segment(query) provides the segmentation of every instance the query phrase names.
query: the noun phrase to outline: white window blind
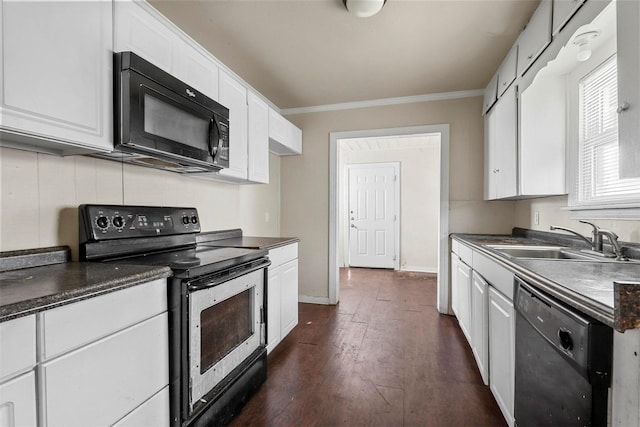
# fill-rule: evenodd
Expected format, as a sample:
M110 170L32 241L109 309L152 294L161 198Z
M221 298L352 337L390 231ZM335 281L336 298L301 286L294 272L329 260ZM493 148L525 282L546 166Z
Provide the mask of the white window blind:
M578 204L584 206L590 205L623 204L640 201L640 178L618 179L618 131L617 102L617 70L616 59L614 55L582 79L579 85L580 125L579 140L579 158L577 188Z

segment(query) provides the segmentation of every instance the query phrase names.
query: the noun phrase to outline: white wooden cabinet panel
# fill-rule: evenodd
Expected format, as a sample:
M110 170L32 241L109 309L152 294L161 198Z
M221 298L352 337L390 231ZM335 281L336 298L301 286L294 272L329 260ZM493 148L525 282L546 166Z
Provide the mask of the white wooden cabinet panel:
M298 258L298 243L297 242L283 246L282 246L269 250L269 258L272 263L272 266L279 266L291 260Z
M170 423L169 394L169 387L167 386L163 389L119 421L112 426L115 427L142 427L146 426L161 427L169 427Z
M164 313L153 318L124 330L92 344L43 364L41 369L44 387L43 397L45 420L47 427L65 426L64 427L96 425L111 425L133 410L168 384L168 315Z
M483 106L483 115L487 113L489 110L495 103L497 99L498 87L498 74L496 73L490 81L486 88L485 87Z
M552 36L556 36L564 26L586 0L553 0Z
M269 107L265 102L252 92L248 92L248 121L249 125L248 130L248 180L254 182L265 183L269 183Z
M512 299L514 294L514 276L513 272L494 261L485 255L478 252L479 251L473 251L473 269L479 273L483 278L502 293Z
M0 323L0 381L3 381L21 372L34 367L36 363L36 326L35 315L28 316Z
M485 385L489 383L488 336L489 332L488 319L488 295L489 287L487 283L475 270L472 275L471 298L471 320L470 331L472 339L471 345L473 354Z
M46 360L73 349L94 341L167 310L166 279L159 279L154 281L107 294L42 312L41 315L44 338L43 358Z
M298 323L298 258L288 262L282 266L281 309L281 337L284 338Z
M177 40L174 52L173 65L173 75L215 101L219 100L219 88L218 84L219 78L219 70L218 66L211 58L206 56L194 47L181 40Z
M112 33L112 6L110 2L45 2L3 1L0 10L1 18L2 72L0 76L0 116L2 131L49 140L54 152L63 153L107 151L113 148L112 88L113 84Z
M5 427L19 427L23 426L28 427L37 425L36 390L35 373L32 371L0 384L0 426Z
M510 84L515 80L517 73L517 61L518 45L515 43L503 61L497 72L498 78L498 95L500 96L508 89Z
M451 309L454 314L457 318L459 315L459 303L460 293L458 277L458 270L457 266L460 261L459 257L454 253L452 251L451 256L450 266L451 272L450 278L451 294Z
M276 111L270 108L269 111L269 148L272 153L279 155L290 155L301 154L302 150L302 131L286 119Z
M544 50L548 46L551 41L552 0L542 0L525 28L518 39L518 59L517 61L518 75L522 75Z
M507 298L492 287L489 287L489 382L490 388L509 426L514 426L515 355L515 315L513 303Z
M131 51L165 71L170 73L172 71L173 51L176 44L176 35L170 31L145 2L120 0L113 2L114 12L114 52Z
M247 133L248 129L247 110L247 89L238 81L226 72L220 69L219 76L219 102L230 110L230 130L229 167L220 171L219 175L243 180L247 180L247 168L248 164L247 151Z
M518 162L517 151L518 142L517 121L517 94L515 85L511 85L486 116L485 151L488 157L485 161L485 177L487 181L485 185L485 198L491 200L512 197L516 196L518 191L517 180L517 166Z
M456 263L456 275L458 291L458 311L456 314L461 328L468 342L471 343L470 323L471 319L471 268L463 262L460 261Z
M277 345L281 339L281 295L282 273L282 267L269 268L268 279L267 324L267 353L269 354Z
M640 1L616 1L617 13L617 45L618 53L617 57L618 77L618 102L620 106L620 111L618 115L619 137L619 172L621 178L629 178L640 177L640 47Z
M458 247L458 252L457 252L461 260L468 265L471 266L473 265L473 256L474 252L473 249L462 243L460 243Z

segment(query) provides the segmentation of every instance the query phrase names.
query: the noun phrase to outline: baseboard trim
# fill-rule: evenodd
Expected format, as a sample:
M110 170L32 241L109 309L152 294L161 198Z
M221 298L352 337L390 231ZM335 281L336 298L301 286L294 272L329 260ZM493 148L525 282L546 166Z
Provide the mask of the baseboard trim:
M408 266L404 266L399 270L402 271L413 272L432 273L436 273L438 272L436 267L426 267Z
M303 303L307 303L325 305L330 305L329 298L325 297L307 296L303 295L299 295L298 298L298 302Z

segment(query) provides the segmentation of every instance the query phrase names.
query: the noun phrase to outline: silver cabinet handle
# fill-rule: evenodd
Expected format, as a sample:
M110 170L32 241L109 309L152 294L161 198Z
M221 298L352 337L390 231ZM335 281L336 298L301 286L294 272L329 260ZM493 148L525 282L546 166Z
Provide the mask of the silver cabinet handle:
M630 107L630 105L626 102L621 102L623 103L619 105L617 109L617 113L620 114L623 112L627 111Z
M351 224L351 228L358 228L353 224Z

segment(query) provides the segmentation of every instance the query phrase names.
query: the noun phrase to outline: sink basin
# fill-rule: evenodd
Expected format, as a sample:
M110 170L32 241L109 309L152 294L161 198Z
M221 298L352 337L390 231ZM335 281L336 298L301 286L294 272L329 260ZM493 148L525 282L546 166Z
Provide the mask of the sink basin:
M555 246L527 246L505 245L487 245L488 247L513 258L534 258L539 259L588 260L594 260L594 257L567 249L567 248Z

